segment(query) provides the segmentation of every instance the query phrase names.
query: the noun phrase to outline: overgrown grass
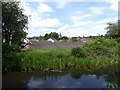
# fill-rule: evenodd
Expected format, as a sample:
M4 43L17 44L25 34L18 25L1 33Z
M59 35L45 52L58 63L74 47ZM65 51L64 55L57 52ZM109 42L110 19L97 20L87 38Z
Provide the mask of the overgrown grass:
M118 44L115 40L111 39L99 39L92 42L88 43L86 43L82 48L66 49L48 50L29 50L23 51L16 53L13 52L11 53L7 56L7 60L3 60L3 71L25 71L30 70L28 71L39 70L63 70L63 69L76 67L77 68L86 68L91 69L89 68L97 67L108 64L118 63L118 54L117 56L118 50Z

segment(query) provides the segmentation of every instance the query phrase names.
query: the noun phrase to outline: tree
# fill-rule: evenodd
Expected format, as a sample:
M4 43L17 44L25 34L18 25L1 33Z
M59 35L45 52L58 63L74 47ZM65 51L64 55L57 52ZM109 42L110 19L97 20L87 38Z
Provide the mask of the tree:
M44 37L45 41L46 40L50 38L49 34L46 33Z
M72 41L78 41L77 38L78 37L72 37Z
M20 2L16 2L16 1L14 2L2 2L2 36L3 36L2 38L5 42L6 44L10 45L10 41L12 45L13 44L16 45L20 44L21 39L25 38L27 34L24 30L27 29L28 17L23 13L23 9L20 8L19 5Z
M52 32L49 34L51 38L58 39L59 36L58 33L54 32Z
M59 36L58 33L54 32L52 32L49 34L46 33L44 37L45 41L46 40L50 38L58 39Z
M117 38L115 39L119 38L119 33L118 35L119 31L118 23L107 23L108 25L109 26L104 29L108 30L105 36L109 38Z

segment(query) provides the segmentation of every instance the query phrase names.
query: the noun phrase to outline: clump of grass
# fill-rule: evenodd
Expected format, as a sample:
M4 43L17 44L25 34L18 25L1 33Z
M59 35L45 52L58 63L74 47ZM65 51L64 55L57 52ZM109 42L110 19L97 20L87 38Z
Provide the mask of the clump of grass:
M71 51L71 55L75 56L76 57L82 57L80 58L86 57L85 53L82 48L78 47L77 48L73 48Z

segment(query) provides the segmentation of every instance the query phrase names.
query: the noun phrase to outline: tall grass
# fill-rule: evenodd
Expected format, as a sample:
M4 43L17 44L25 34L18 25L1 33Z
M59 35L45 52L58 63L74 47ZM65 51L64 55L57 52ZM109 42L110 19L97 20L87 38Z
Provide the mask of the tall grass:
M85 68L89 69L94 67L98 67L104 65L102 66L109 64L118 63L118 57L117 53L118 53L117 49L118 43L114 40L104 39L106 40L96 40L92 42L88 43L85 44L82 48L66 49L48 50L29 50L23 51L16 53L11 53L11 54L7 56L7 60L3 60L3 71L25 71L30 70L28 71L39 70L62 70L68 68L75 68L73 67L80 68ZM87 57L82 57L85 55Z

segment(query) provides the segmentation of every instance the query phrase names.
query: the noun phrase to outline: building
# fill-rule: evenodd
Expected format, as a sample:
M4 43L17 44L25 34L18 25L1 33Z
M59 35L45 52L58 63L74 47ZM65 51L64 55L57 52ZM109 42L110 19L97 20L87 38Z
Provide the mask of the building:
M22 43L21 48L23 48L23 50L29 49L29 45L32 45L32 41L31 43L27 38L25 40L24 38L23 45Z
M50 37L47 41L54 43L55 41L51 38Z
M93 40L84 38L80 40L82 41L80 42L91 42Z
M58 37L61 38L62 36L61 32Z

